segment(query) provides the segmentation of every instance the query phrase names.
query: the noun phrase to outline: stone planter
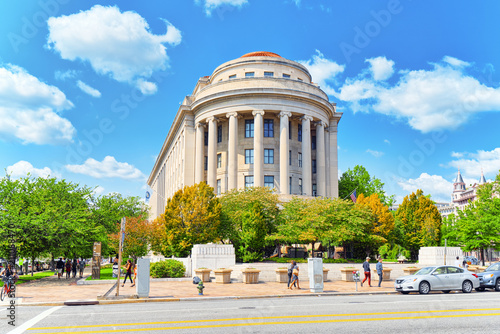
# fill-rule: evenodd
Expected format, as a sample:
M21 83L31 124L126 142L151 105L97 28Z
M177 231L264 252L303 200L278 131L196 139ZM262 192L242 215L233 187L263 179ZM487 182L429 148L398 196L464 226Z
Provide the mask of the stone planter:
M328 273L330 269L324 268L323 269L323 282L326 282L328 280L327 275L328 277Z
M276 282L281 283L288 283L288 269L286 268L278 268L275 270L276 274Z
M403 268L403 271L405 275L412 275L417 272L417 271L421 269L420 268L414 267L405 267L407 268Z
M211 269L209 269L203 268L205 269L198 268L200 269L195 269L195 275L199 277L203 282L210 282L210 275Z
M246 268L242 270L243 279L243 283L248 284L257 284L259 281L259 276L260 270L251 268Z
M489 267L485 266L478 266L476 270L476 273L484 272L485 270L486 269Z
M390 280L390 276L392 269L390 268L384 268L383 271L383 275L382 277L383 281ZM374 274L372 276L373 279L378 281L379 276L378 275L376 269L373 270Z
M217 283L226 284L231 283L231 274L232 270L231 269L219 268L221 269L214 270L215 279L215 283Z
M341 273L341 279L344 281L353 282L353 272L359 270L353 267L351 268L342 268L340 269Z

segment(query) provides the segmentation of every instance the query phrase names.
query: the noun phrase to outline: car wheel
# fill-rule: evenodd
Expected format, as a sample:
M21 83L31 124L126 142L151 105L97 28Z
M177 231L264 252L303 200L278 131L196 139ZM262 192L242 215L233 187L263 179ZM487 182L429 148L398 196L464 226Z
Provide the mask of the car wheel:
M400 291L400 293L405 295L409 294L409 291Z
M450 290L442 290L443 293L450 293Z
M478 287L480 288L476 288L474 289L478 292L482 292L485 291L485 288L484 288Z
M471 282L467 280L463 282L462 289L463 293L468 293L472 292L473 288L473 286Z
M495 286L495 290L498 291L500 291L500 278L497 278Z
M424 281L425 282L421 282L419 286L419 293L422 294L428 294L430 290L430 286L429 283Z

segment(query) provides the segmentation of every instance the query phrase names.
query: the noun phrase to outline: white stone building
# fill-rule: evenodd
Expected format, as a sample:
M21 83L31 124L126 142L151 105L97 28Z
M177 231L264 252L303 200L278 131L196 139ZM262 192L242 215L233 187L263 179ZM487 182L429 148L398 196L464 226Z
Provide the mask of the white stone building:
M284 197L292 195L338 197L337 125L343 113L336 112L336 104L329 101L327 94L311 81L311 75L303 65L270 52L253 52L220 65L211 75L200 78L192 94L186 97L178 111L148 179L148 184L152 190L150 202L152 218L156 217L163 212L166 199L185 186L205 181L220 194L232 189L253 186L268 186Z

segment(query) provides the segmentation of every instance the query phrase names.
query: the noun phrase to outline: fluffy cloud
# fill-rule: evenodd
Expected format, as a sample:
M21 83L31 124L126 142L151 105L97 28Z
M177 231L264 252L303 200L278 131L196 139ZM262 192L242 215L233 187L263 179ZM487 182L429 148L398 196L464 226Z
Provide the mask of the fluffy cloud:
M364 61L370 63L370 72L372 73L373 79L377 81L381 80L385 80L391 77L394 72L394 61L388 60L384 57L378 57L374 58L367 59Z
M98 186L93 190L93 194L97 196L101 195L104 191L105 190L102 186Z
M65 71L56 71L54 75L57 80L65 81L65 80L74 78L78 75L78 71L74 70L69 70Z
M47 167L40 169L35 168L32 164L26 161L21 160L13 165L6 168L7 172L10 176L14 178L18 178L26 176L29 174L35 177L39 177L58 176L53 173L51 169Z
M454 156L458 159L450 162L448 166L460 169L464 175L475 178L474 182L478 182L482 170L485 176L492 179L499 173L500 167L500 148L496 148L490 151L479 150L475 153L464 152Z
M371 66L368 70L373 75L367 76L365 70L356 77L352 78L347 78L337 94L330 88L327 93L349 103L350 108L354 111L376 112L406 120L411 127L424 133L444 129L453 129L467 122L475 113L500 110L500 88L491 87L482 83L476 78L468 73L471 64L452 57L446 56L441 62L431 64L432 68L428 70L405 70L399 71L399 77L393 85L383 81L392 75L394 62L381 57L367 59ZM336 78L333 74L329 78Z
M377 158L378 158L384 155L384 152L368 149L367 148L366 152L372 155Z
M304 61L297 61L306 67L309 71L312 77L313 81L319 84L323 91L330 95L335 95L335 89L326 82L331 82L335 83L335 77L340 73L344 71L345 66L340 65L333 61L325 58L323 54L318 50L316 50L316 54L312 56L312 59Z
M109 75L115 80L136 85L142 80L151 77L154 71L163 70L168 67L168 60L165 44L176 45L181 42L181 32L166 20L167 30L164 35L154 35L149 30L149 26L145 19L133 11L120 12L118 7L108 7L96 5L89 10L70 15L49 18L48 23L49 32L47 46L58 52L63 59L74 61L78 59L89 63L96 72L103 75ZM157 91L150 89L146 92Z
M93 97L99 98L101 95L100 91L91 87L80 80L78 80L77 83L78 88L79 88L84 92L89 95Z
M409 193L414 192L418 189L422 189L425 194L431 194L433 200L443 202L449 202L451 194L453 190L453 182L448 181L441 176L437 175L430 175L426 173L422 173L419 177L415 179L401 180L398 181L398 185L404 190Z
M119 178L132 180L135 179L142 179L146 177L140 170L127 163L117 162L115 158L111 156L106 156L102 162L96 161L95 159L89 158L81 165L66 165L65 168L74 173L88 175L97 178Z
M210 17L212 13L212 11L222 6L232 6L236 7L241 8L243 5L248 3L248 0L196 0L195 2L199 4L202 3L205 10L206 15Z
M48 85L30 74L23 68L9 64L4 67L0 67L0 138L8 140L14 138L20 139L25 144L31 143L40 144L61 144L71 142L76 132L70 121L58 115L64 110L69 109L74 106L57 87Z

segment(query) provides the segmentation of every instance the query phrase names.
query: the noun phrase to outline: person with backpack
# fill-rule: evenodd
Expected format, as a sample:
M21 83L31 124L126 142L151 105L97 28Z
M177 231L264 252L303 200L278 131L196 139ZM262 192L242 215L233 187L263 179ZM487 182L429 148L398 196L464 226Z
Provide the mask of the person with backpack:
M299 277L298 279L299 272L299 268L295 261L292 262L294 262L294 266L292 270L292 280L290 284L289 289L292 289L296 282L296 289L300 289L299 282Z

